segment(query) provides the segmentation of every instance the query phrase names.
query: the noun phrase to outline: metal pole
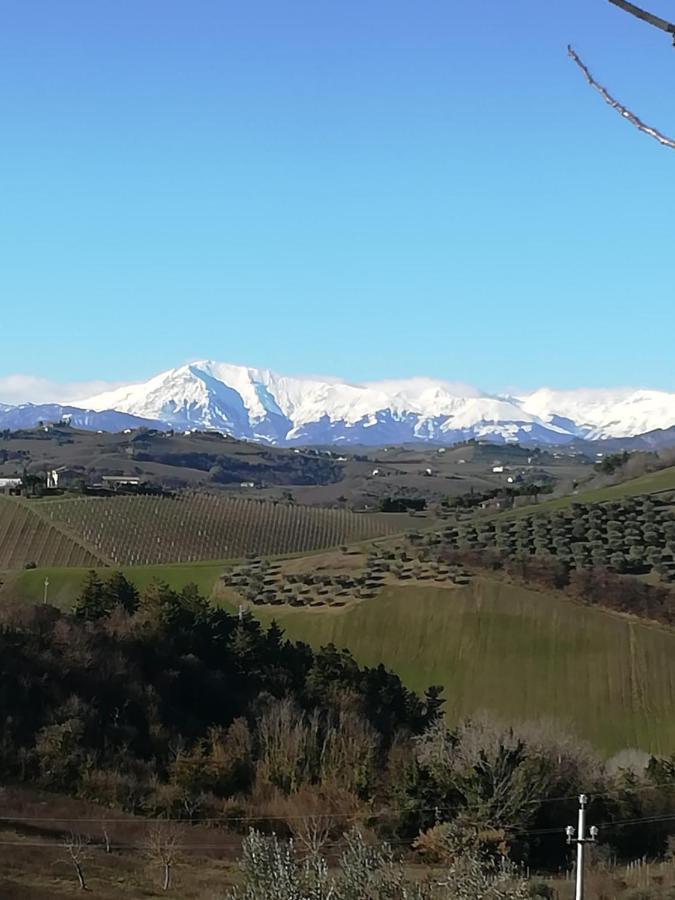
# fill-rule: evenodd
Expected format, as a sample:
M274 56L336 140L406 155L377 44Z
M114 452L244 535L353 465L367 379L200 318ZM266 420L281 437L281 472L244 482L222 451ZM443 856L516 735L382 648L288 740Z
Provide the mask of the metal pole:
M47 576L44 581L44 585L43 604L46 605L47 603L48 594L49 580Z
M586 830L586 810L588 798L586 794L580 794L579 799L578 828L577 837L576 887L575 900L584 900L584 849L586 841L585 828Z

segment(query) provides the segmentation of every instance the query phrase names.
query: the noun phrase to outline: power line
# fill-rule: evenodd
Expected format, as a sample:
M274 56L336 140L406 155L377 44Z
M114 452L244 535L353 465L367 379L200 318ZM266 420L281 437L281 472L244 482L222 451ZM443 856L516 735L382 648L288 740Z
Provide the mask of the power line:
M219 821L236 821L232 819L204 819L194 822L184 819L171 818L130 820L98 818L81 819L60 817L45 821L89 822L107 826L120 825L151 826L156 825L181 823L186 829L197 827L204 823ZM675 821L675 813L643 817L638 817L601 822L598 827L606 831L615 828L644 824L658 824L664 822ZM565 830L563 826L537 829L519 829L512 826L501 826L515 837L562 834ZM331 820L342 816L326 813L322 814L289 817L283 816L264 816L250 817L250 821L260 822L266 820L281 821L318 820ZM392 811L385 813L357 815L342 814L351 819L380 817ZM35 821L31 818L3 817L1 821L8 823L30 821ZM20 846L28 846L27 842L19 841ZM441 808L435 807L433 811L443 812ZM8 842L0 840L0 845L8 845ZM481 823L470 823L477 827ZM407 839L401 843L410 843ZM199 844L204 847L209 845Z
M600 823L597 827L605 832L617 828L643 824L656 824L675 821L675 813L665 815L637 818L630 818ZM13 847L55 849L62 849L62 843L56 839L46 838L40 841L0 840L0 847ZM91 849L116 850L142 851L147 848L142 844L124 842L116 843L97 842L88 844ZM224 840L218 843L180 844L181 851L197 852L204 851L222 851L228 849L228 841ZM561 835L565 834L565 828L561 826L544 829L514 830L512 833L514 837ZM412 842L409 838L386 841L386 844L391 847L411 846ZM180 821L184 823L187 830L192 824L184 820L150 819L148 825ZM324 849L336 849L344 846L344 841L328 841L322 845ZM108 824L121 823L130 824L129 820L86 819L90 821ZM330 819L330 815L323 816L306 816L301 818ZM131 821L131 824L142 824Z
M278 821L295 821L327 818L362 819L381 818L398 813L451 813L456 809L438 804L429 807L400 806L388 807L384 809L355 812L344 812L288 815L263 813L241 816L215 816L200 818L192 822L181 817L143 818L112 818L106 815L70 816L66 815L52 816L0 816L0 822L95 822L108 825L119 824L138 824L149 821L178 822L197 825L218 822L241 823L269 820ZM662 784L628 789L618 788L590 794L590 801L621 795L626 793L637 794L664 790ZM579 794L537 799L523 801L522 806L538 806L553 803L559 803L577 801ZM635 821L646 821L642 818Z

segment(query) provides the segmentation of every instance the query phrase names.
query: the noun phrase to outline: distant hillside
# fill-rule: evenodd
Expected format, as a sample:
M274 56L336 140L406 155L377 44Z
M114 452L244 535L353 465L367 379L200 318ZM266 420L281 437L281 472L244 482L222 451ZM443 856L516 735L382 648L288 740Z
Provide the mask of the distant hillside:
M59 468L59 488L76 492L101 481L103 476L130 476L168 490L195 489L274 500L294 499L299 504L376 511L386 499L395 496L424 498L430 506L451 496L507 486L509 476L519 474L523 480L560 485L561 490L571 490L574 481L583 481L592 474L591 457L565 450L551 451L475 442L450 448L418 444L410 447L364 448L307 447L283 448L230 438L215 432L162 432L155 429L127 429L119 433L97 433L64 425L0 433L0 476L18 476L26 469L33 474ZM506 466L497 473L492 471L497 462Z
M100 430L112 432L121 431L127 428L151 427L163 429L169 428L164 423L127 413L110 410L93 411L79 408L71 405L50 404L35 404L30 403L12 407L0 405L0 431L33 428L42 423L57 423L67 419L73 427L96 431Z

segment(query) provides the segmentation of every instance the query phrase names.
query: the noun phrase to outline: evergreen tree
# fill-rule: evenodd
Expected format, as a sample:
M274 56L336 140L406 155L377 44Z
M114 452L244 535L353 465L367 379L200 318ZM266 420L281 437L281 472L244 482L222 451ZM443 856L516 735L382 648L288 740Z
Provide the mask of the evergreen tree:
M109 616L112 608L110 594L95 570L91 570L88 574L84 585L74 605L74 612L77 617L85 620L94 621Z
M132 582L127 579L121 571L117 571L111 575L104 587L104 590L108 595L111 607L119 607L132 616L137 611L139 604L139 596L138 591Z

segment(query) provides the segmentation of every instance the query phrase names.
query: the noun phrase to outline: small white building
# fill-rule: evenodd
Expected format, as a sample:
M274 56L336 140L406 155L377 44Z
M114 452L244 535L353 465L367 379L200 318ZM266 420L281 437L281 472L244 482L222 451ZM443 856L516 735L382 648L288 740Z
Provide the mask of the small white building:
M20 489L22 484L22 479L17 477L0 477L0 493L9 493Z
M140 487L141 483L141 478L136 476L108 476L104 475L101 479L102 485L106 488L113 490L118 490L121 488Z
M251 481L245 481L240 483L240 487L249 489L255 487L255 483Z
M496 465L492 467L492 473L495 474L503 474L505 469L506 468L502 465Z

